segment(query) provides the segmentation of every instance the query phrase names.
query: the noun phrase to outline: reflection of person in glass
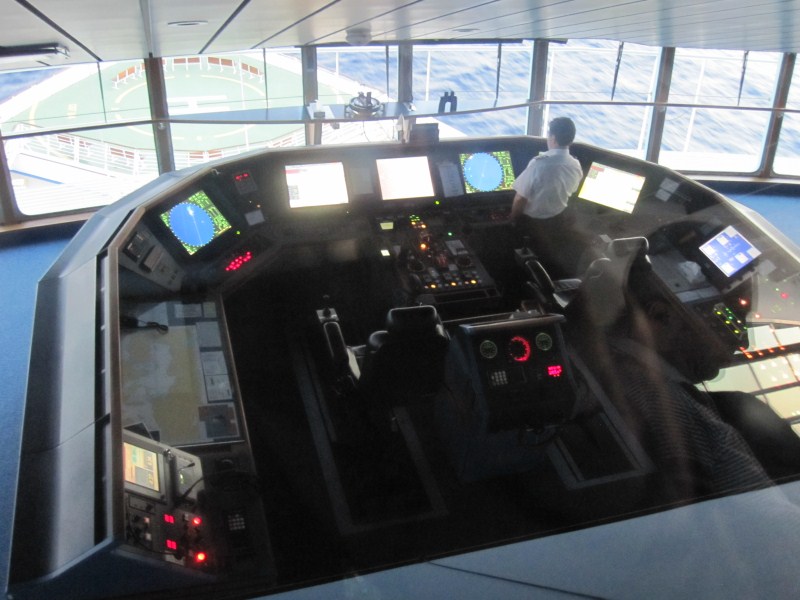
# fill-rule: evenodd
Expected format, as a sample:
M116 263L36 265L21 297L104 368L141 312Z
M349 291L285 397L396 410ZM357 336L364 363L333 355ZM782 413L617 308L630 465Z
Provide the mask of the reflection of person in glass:
M613 366L608 384L612 395L628 421L634 428L657 467L656 485L652 491L661 502L771 485L773 477L797 472L800 467L800 440L786 423L753 395L737 393L727 396L701 391L696 384L716 376L722 368L731 364L735 348L678 300L649 267L643 266L631 270L627 287L628 309L612 329L610 362ZM775 462L771 457L789 455Z
M566 117L558 117L549 122L547 140L548 150L534 157L512 185L516 193L513 202L510 217L511 221L518 226L522 234L530 237L532 249L556 276L562 276L574 270L575 258L581 250L575 246L578 242L574 234L574 219L568 207L568 200L576 190L583 176L580 162L569 153L569 146L573 142L576 132L574 121Z

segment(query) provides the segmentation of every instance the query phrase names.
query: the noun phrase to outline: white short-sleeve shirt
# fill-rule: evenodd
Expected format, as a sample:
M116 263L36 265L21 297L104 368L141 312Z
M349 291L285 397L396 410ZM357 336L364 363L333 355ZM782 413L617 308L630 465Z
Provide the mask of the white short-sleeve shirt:
M550 218L559 214L566 208L570 196L576 191L583 176L583 172L579 161L569 153L568 149L551 149L534 157L513 184L513 190L528 200L522 213L530 217L540 219Z

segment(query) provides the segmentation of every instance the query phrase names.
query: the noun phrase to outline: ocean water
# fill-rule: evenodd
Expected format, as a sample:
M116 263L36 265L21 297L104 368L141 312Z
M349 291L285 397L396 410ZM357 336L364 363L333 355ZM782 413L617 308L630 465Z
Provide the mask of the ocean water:
M681 103L708 103L732 107L728 109L671 108L667 111L662 148L667 151L712 152L759 155L769 117L768 111L735 111L734 106L770 108L781 55L774 53L715 52L713 57L697 51L679 50L676 54L670 101ZM598 40L551 44L546 97L568 103L545 107L545 120L562 114L573 118L578 126L578 140L604 147L629 150L644 149L652 111L646 107L580 103L613 101L618 102L650 102L656 74L660 49L626 44L620 57L618 42ZM436 101L446 92L456 93L460 108L492 108L527 102L532 43L503 44L499 55L496 45L445 45L415 46L413 62L413 94L415 102ZM397 98L398 48L367 47L318 50L318 67L350 78L367 89L376 90L390 98ZM439 117L442 121L469 136L517 135L526 133L526 108ZM51 75L57 69L41 69L33 71L0 72L0 102ZM800 154L800 124L786 118L779 152L792 155Z
M40 69L31 71L16 71L0 72L0 103L14 96L28 88L52 76L56 72L52 69Z

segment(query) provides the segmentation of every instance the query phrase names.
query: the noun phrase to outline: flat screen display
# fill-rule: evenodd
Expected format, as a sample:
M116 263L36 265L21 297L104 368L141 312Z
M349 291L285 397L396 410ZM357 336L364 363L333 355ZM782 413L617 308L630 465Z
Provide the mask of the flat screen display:
M511 189L515 178L509 151L493 151L491 152L463 153L459 155L459 160L465 188L466 194L498 191Z
M403 157L380 159L376 160L378 176L383 200L394 200L430 197L434 195L433 185L429 163L427 156L418 156L414 157Z
M154 452L124 441L124 478L126 482L140 486L154 492L160 492L159 463L158 455Z
M290 208L302 208L341 205L348 204L349 200L343 163L339 162L327 162L325 163L318 163L286 165L284 169Z
M579 198L610 208L628 213L632 213L638 200L645 180L644 176L607 166L597 162L593 162L578 193Z
M730 278L757 258L762 253L754 246L732 226L728 226L722 231L700 246L700 251L723 273Z
M160 215L162 221L176 238L187 253L192 255L231 228L231 224L204 190L198 190Z

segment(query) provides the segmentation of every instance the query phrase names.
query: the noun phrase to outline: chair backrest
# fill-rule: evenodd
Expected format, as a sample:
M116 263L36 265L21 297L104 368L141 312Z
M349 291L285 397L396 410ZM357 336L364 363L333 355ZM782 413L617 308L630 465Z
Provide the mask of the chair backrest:
M391 404L405 404L417 398L434 393L442 382L445 356L449 341L436 309L432 306L424 305L391 309L387 315L386 329L374 332L369 338L363 362L359 387L370 394L384 396Z

